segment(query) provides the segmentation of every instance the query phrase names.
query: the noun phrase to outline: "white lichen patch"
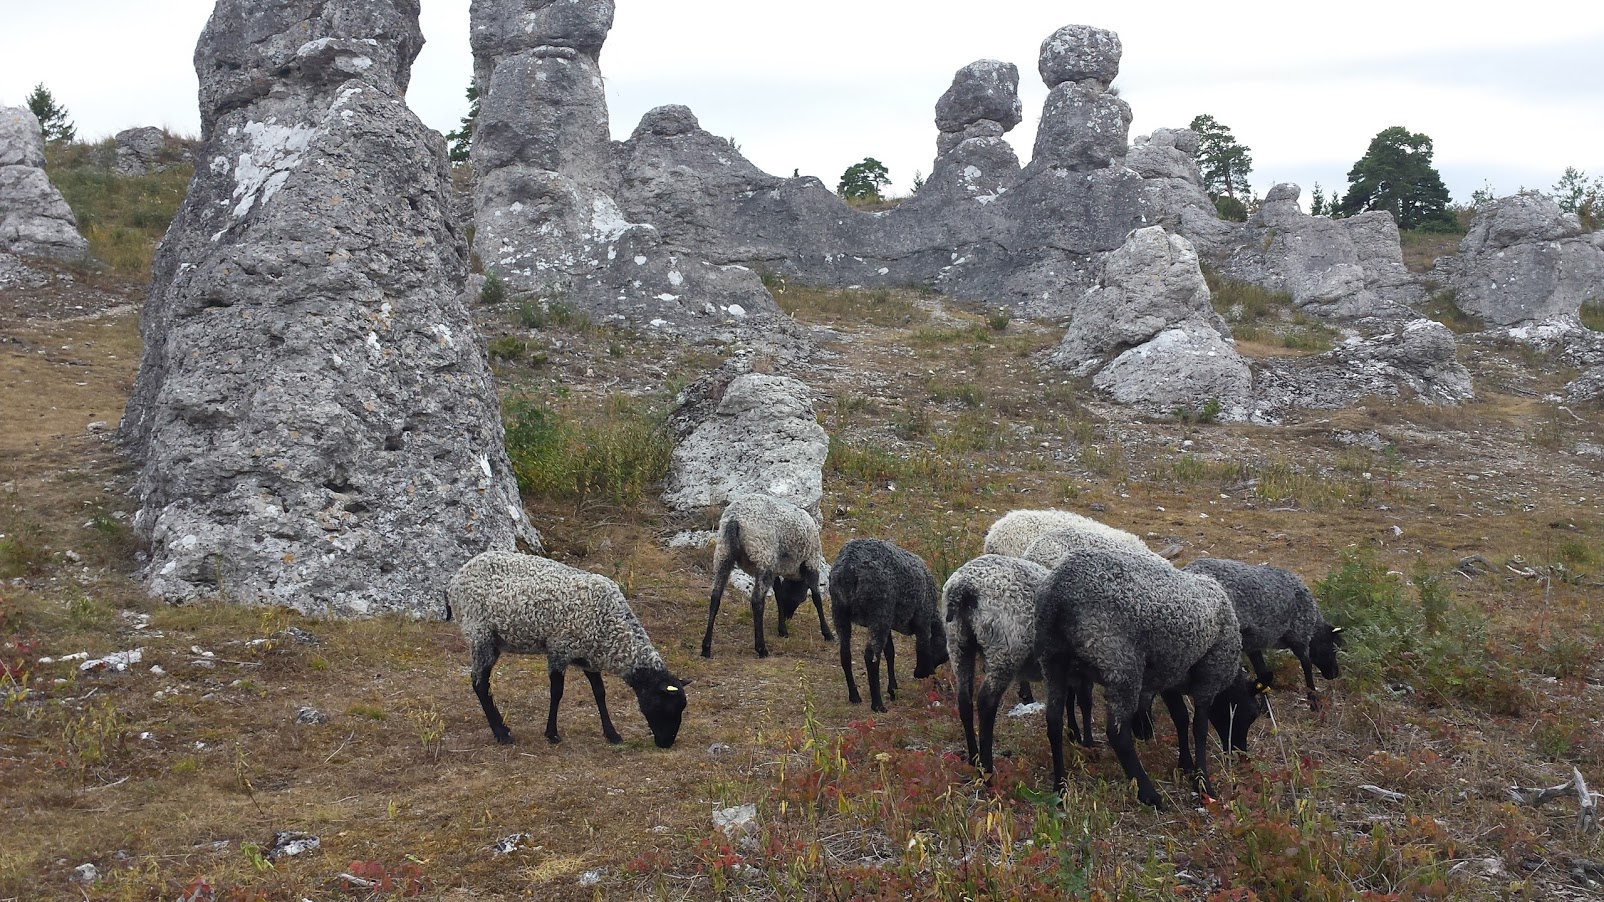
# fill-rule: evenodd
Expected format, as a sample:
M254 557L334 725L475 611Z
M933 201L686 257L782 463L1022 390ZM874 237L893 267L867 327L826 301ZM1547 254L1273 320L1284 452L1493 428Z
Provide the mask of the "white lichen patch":
M287 181L291 172L301 163L301 156L317 133L317 129L303 125L282 126L269 122L247 122L243 130L251 148L241 154L235 168L235 188L231 197L236 203L232 213L236 219L244 217L258 200L266 204Z

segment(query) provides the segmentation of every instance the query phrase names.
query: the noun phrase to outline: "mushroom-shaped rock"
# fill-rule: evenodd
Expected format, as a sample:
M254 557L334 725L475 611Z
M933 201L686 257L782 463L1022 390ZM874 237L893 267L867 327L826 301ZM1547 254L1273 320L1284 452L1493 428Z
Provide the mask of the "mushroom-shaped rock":
M1038 64L1041 77L1049 88L1072 82L1091 82L1103 89L1107 88L1118 75L1122 49L1121 42L1116 32L1084 25L1067 25L1052 33L1041 45Z

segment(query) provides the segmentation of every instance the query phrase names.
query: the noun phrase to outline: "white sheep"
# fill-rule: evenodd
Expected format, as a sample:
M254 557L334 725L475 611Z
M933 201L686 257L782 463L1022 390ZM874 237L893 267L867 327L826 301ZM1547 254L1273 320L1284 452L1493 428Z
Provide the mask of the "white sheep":
M1100 550L1153 554L1142 540L1130 533L1108 527L1096 521L1086 520L1085 522L1102 528L1091 528L1082 523L1074 528L1055 528L1043 534L1029 545L1021 557L1050 569L1054 568L1069 554L1075 551Z
M563 693L566 668L580 666L591 685L607 742L622 742L609 717L601 675L603 671L621 676L634 692L659 748L674 745L686 704L684 684L670 673L616 583L604 577L537 556L493 551L475 556L455 574L447 589L447 619L456 619L470 650L472 684L496 741L505 744L513 740L492 698L489 683L491 672L503 652L546 655L550 684L550 704L545 736L551 743L558 743L557 714Z
M782 638L788 635L788 620L810 593L816 607L822 636L828 641L835 639L826 621L819 584L823 561L818 525L807 512L786 501L765 495L750 494L731 500L720 518L714 560L715 573L701 655L711 658L713 631L723 592L735 565L755 579L751 601L755 652L760 658L768 655L763 629L763 616L767 593L773 588L778 616L777 631Z
M1012 682L1019 680L1021 700L1030 700L1028 681L1042 679L1035 653L1035 601L1037 592L1051 571L1030 560L988 553L970 561L952 573L942 590L942 602L948 627L947 643L957 682L957 709L964 729L969 761L989 776L993 771L993 741L996 714L1003 694ZM1091 683L1083 682L1077 696L1085 726L1084 734L1070 718L1070 733L1079 741L1090 742ZM984 660L985 674L979 694L979 736L977 744L974 707L974 676L977 657Z
M935 581L926 564L919 557L883 540L865 538L848 541L838 554L829 572L833 619L840 636L840 660L852 704L862 703L852 670L851 635L854 624L865 627L869 635L864 654L873 712L887 711L880 692L879 657L883 650L887 667L889 696L895 700L896 686L892 631L915 636L915 679L926 678L948 659L947 637L939 611Z
M1221 585L1210 577L1179 571L1155 555L1104 551L1081 551L1068 554L1038 591L1036 609L1036 650L1047 687L1047 731L1053 759L1055 789L1064 789L1062 726L1068 690L1079 679L1104 685L1109 740L1127 776L1137 781L1140 801L1158 808L1162 802L1134 750L1133 722L1138 711L1146 711L1154 695L1162 697L1176 725L1181 771L1196 775L1200 791L1211 795L1207 771L1207 732L1211 721L1233 749L1259 713L1262 700L1240 666L1241 638L1233 606ZM1184 696L1191 696L1197 717L1189 718ZM1195 761L1187 737L1189 720L1197 754Z
M1033 543L1048 533L1064 530L1106 537L1111 542L1126 542L1143 550L1148 549L1141 539L1130 533L1076 513L1056 510L1014 510L996 521L988 531L984 541L984 552L1024 558Z
M1264 657L1264 650L1277 647L1290 649L1301 663L1311 707L1319 707L1320 701L1312 673L1316 665L1326 680L1335 679L1339 674L1337 650L1342 644L1341 628L1330 625L1323 616L1311 591L1299 577L1287 570L1224 559L1204 558L1189 563L1184 570L1212 577L1222 585L1233 603L1239 623L1244 651L1254 666L1258 680L1268 686L1271 682L1271 674Z

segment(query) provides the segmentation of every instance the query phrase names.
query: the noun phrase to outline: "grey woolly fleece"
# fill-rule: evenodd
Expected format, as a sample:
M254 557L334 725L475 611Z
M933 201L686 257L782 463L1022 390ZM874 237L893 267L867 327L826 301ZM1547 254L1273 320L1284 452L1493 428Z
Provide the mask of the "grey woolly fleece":
M928 636L945 643L944 627L938 609L938 596L934 579L925 563L917 556L880 539L854 539L844 545L833 563L829 577L832 611L837 623L847 621L881 635L890 630Z
M993 524L985 537L984 553L1024 557L1032 543L1050 532L1066 530L1084 534L1101 535L1115 542L1127 542L1142 550L1147 550L1145 543L1135 535L1076 513L1056 510L1016 510L1005 515Z
M1241 638L1234 609L1222 586L1210 577L1178 570L1158 556L1102 551L1071 552L1052 573L1037 595L1036 648L1045 665L1050 655L1067 656L1089 669L1095 681L1104 684L1113 720L1116 696L1122 699L1120 717L1132 715L1139 695L1144 702L1159 693L1174 689L1192 696L1202 717L1214 697L1231 685L1240 675ZM1111 733L1121 725L1110 722Z
M627 677L638 670L662 671L665 664L616 583L604 577L541 557L493 550L478 555L461 568L446 590L451 613L471 648L489 640L507 652L547 655L550 670L561 670L579 661L587 669Z
M823 557L818 525L806 511L786 501L765 495L751 494L738 497L730 502L721 516L715 553L715 572L721 563L733 556L742 570L755 577L766 570L781 579L798 580L803 565L816 565L822 570ZM726 526L732 520L739 525L739 547L730 548Z
M987 553L970 561L951 574L943 589L941 607L952 625L946 638L952 661L962 661L977 648L985 658L988 675L999 674L1031 680L1041 679L1035 664L1035 601L1037 591L1051 573L1048 569L1029 560Z
M1049 569L1056 567L1067 555L1075 551L1090 550L1123 551L1134 553L1153 554L1143 541L1132 534L1114 530L1117 535L1101 530L1075 529L1056 529L1043 535L1029 545L1022 557Z
M1242 636L1244 653L1274 648L1306 648L1318 631L1328 626L1310 589L1298 576L1286 570L1270 566L1254 565L1228 559L1204 558L1189 563L1183 571L1210 576L1223 586L1234 606Z

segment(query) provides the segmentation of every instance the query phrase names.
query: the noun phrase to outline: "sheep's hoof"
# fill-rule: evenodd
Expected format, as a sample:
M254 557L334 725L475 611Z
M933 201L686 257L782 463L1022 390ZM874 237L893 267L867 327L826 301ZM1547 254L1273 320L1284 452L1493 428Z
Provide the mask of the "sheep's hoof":
M515 743L510 732L500 732L494 734L495 739L498 744L505 745L511 745Z
M769 656L769 652L766 646L760 646L755 649L756 656L760 658L765 658Z
M878 704L872 704L871 709L876 712L881 713L888 713L888 708L883 702Z
M608 734L604 734L606 741L610 744L616 745L622 743L623 739L617 732Z
M849 694L849 703L856 705L862 704L861 696L855 692Z
M1147 805L1158 811L1165 810L1166 805L1161 797L1155 792L1145 793L1138 793L1138 800L1142 803Z
M834 641L836 637L829 629L823 629L821 632L823 639L827 641Z
M700 653L701 657L710 659L712 655L710 646L706 646L704 645Z
M559 734L554 731L548 731L545 735L549 743L555 745L561 742Z

